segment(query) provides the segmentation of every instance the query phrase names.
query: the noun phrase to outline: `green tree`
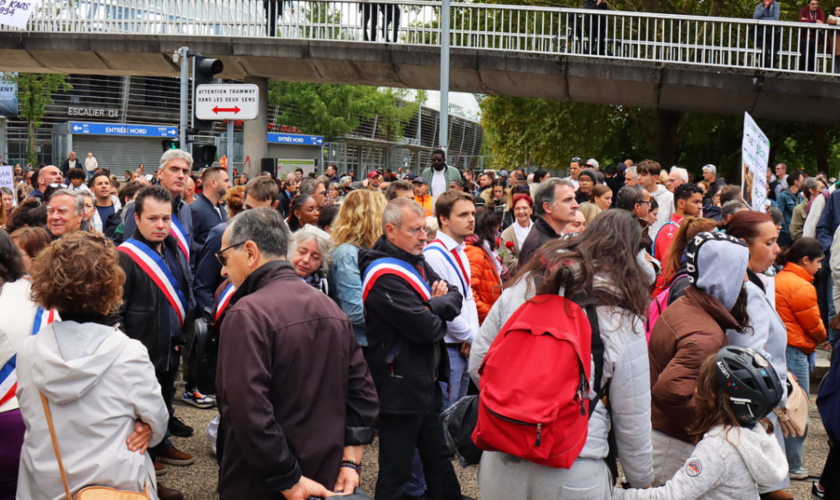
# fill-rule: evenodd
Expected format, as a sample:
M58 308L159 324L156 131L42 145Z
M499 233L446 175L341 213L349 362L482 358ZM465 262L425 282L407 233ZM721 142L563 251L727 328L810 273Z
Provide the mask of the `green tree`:
M287 82L271 82L269 90L269 101L272 106L280 106L281 110L276 118L275 122L298 126L307 133L322 135L329 140L346 134L355 129L365 120L370 120L378 116L378 131L389 140L395 140L403 135L404 127L408 120L418 112L418 102L407 104L399 100L405 95L403 90L350 85L322 84Z
M51 96L53 92L71 90L72 86L67 82L64 74L42 74L18 73L6 75L7 82L17 84L19 116L27 122L28 129L27 152L27 162L33 165L37 165L36 140L36 131L43 123L43 119L47 111L47 107L55 103Z

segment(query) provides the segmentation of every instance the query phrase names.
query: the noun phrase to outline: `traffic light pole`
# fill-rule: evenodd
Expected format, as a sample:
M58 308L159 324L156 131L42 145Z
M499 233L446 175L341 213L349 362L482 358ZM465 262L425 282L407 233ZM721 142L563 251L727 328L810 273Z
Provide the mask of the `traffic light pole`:
M234 121L231 119L227 119L227 141L226 154L228 161L227 163L228 173L232 184L234 176L233 170L234 172L233 162L234 164Z
M189 47L182 47L179 50L180 54L181 70L180 105L180 123L179 130L180 148L186 150L187 140L188 112L189 96L188 92L189 84Z

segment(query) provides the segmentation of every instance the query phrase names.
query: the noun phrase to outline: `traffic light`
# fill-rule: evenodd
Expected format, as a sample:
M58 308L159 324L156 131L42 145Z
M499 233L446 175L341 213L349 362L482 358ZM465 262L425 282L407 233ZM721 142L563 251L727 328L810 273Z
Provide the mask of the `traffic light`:
M178 140L170 139L164 139L160 142L162 143L163 151L165 152L172 149L180 149L180 143Z
M193 170L198 170L209 167L215 160L217 149L216 145L202 144L193 144Z
M224 63L220 60L197 55L194 57L194 76L193 97L195 100L196 88L200 85L214 83L215 76L224 70ZM202 120L195 118L194 124L197 129L208 128L212 125L212 121ZM195 106L192 107L195 111Z

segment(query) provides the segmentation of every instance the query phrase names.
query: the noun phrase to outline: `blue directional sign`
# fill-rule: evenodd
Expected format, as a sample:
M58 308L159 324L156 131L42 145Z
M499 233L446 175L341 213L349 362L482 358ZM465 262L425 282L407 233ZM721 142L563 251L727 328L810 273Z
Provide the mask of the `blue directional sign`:
M278 133L268 132L268 143L318 146L322 146L324 144L324 140L323 136L306 135L300 134Z
M178 137L178 128L173 126L142 125L132 124L121 124L78 122L69 122L70 132L74 134L89 135L124 136L157 137Z

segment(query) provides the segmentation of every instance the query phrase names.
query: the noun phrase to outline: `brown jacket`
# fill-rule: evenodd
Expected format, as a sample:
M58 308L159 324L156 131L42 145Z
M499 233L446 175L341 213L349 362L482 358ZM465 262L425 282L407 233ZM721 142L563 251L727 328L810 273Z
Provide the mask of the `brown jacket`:
M333 301L301 280L288 261L274 261L264 265L251 274L233 296L221 329L216 387L221 418L218 447L220 470L218 491L221 499L283 499L280 491L292 487L303 474L332 490L338 475L344 447L372 443L375 432L373 426L379 410L374 384L349 320Z
M727 343L725 330L738 327L737 321L719 300L693 287L689 287L683 296L668 307L657 321L651 335L649 348L652 406L652 429L688 443L694 442L687 430L696 418L694 395L696 381L702 364L711 355L716 354Z

